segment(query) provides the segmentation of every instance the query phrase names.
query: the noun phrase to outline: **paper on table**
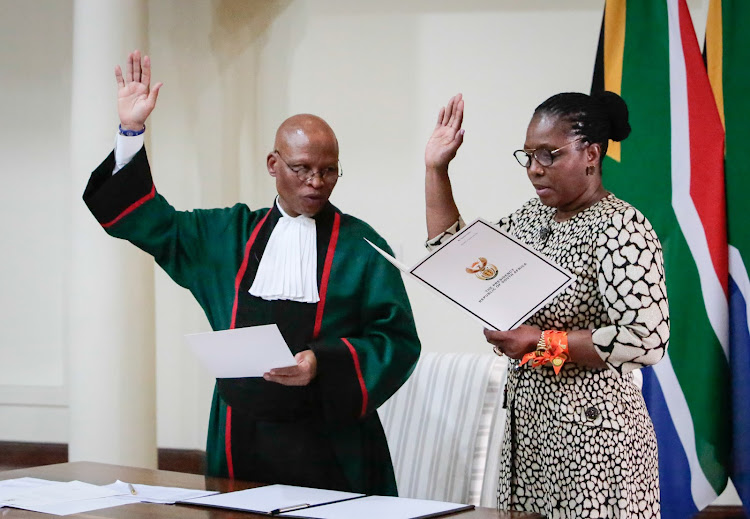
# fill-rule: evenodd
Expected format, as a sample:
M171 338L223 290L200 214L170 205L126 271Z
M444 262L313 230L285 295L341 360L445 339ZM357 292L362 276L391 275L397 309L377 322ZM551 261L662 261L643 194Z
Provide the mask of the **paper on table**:
M81 514L92 511L126 505L129 502L119 499L119 496L80 500L40 505L33 507L23 508L27 510L54 515L63 516L74 514Z
M274 324L219 331L185 335L186 340L195 354L204 366L217 378L260 377L271 369L296 365L295 360L276 324Z
M276 484L246 490L231 492L202 498L180 501L184 503L271 514L275 511L293 508L306 507L330 502L356 498L364 496L364 494Z
M129 502L145 502L161 504L173 504L178 501L185 500L217 494L217 491L198 490L175 487L168 487L138 484L132 484L136 491L136 496L131 493L127 483L117 480L116 482L103 487L117 491L124 494L116 497L121 500Z
M114 506L123 505L123 501L113 502L109 499L119 494L119 492L79 481L57 482L53 484L45 484L26 489L17 493L11 497L7 497L2 501L6 506L33 511L58 515L65 515Z
M21 478L18 478L0 481L0 508L6 505L2 502L7 498L12 498L16 495L27 490L42 486L59 483L60 482L28 477Z
M295 517L317 519L380 519L384 518L393 519L411 519L437 516L471 509L475 506L454 503L384 496L368 496L359 499L355 499L287 513L282 513L281 517Z
M479 219L468 225L439 248L430 253L413 267L407 267L370 242L373 247L390 262L409 276L451 301L486 327L498 330L509 330L517 327L575 281L575 276L536 251L483 220Z

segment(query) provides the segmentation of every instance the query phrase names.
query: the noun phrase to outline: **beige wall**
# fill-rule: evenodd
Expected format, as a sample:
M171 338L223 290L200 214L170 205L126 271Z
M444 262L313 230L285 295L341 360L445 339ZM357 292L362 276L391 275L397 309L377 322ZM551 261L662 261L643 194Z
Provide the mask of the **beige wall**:
M424 254L423 150L439 108L453 93L462 92L466 98L465 143L452 167L456 198L466 219L502 217L534 193L510 152L521 144L532 109L547 96L563 90L589 90L603 0L463 0L382 0L376 3L357 0L152 0L149 5L149 40L155 80L165 84L149 126L151 160L158 189L178 208L225 206L242 200L252 207L268 206L275 192L264 166L276 126L291 113L312 112L327 118L339 136L344 174L331 200L343 210L369 221L390 243L403 262L412 263ZM65 313L64 300L74 288L66 284L69 209L84 186L74 186L69 164L72 32L72 0L0 0L0 116L0 147L3 159L0 213L4 251L0 261L0 440L66 442L67 438ZM212 381L185 350L181 334L209 329L205 317L192 298L157 269L156 282L158 445L164 447L203 449ZM480 326L418 287L407 284L425 351L486 351ZM704 25L708 0L689 1L697 28ZM100 94L112 98L112 112L101 115L116 124L114 80L111 89ZM112 65L123 62L124 56L112 56Z

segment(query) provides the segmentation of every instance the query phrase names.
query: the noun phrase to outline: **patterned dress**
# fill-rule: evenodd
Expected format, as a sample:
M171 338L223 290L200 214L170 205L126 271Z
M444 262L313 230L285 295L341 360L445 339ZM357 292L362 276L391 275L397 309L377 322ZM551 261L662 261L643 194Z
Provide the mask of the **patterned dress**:
M502 449L497 508L537 512L549 518L660 518L657 445L653 427L641 392L634 382L632 370L658 362L665 354L669 338L669 317L661 245L649 221L629 204L610 195L564 222L554 222L555 210L533 198L519 210L499 222L498 226L574 273L578 281L525 323L546 330L593 329L593 343L609 369L598 370L567 363L557 377L549 366L533 368L510 359L505 401L508 412ZM462 226L460 220L446 235ZM441 235L429 244L440 243Z

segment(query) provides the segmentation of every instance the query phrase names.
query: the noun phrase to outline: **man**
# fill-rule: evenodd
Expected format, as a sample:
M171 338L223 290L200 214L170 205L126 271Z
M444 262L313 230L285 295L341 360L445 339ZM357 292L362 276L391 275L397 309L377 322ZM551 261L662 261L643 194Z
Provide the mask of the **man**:
M181 212L172 208L154 187L143 143L144 123L155 106L161 82L150 89L151 61L136 51L129 55L126 76L117 66L118 108L121 124L115 151L94 171L83 196L87 206L110 235L130 241L153 256L161 267L180 285L190 290L205 312L214 330L277 323L295 357L297 366L270 370L263 378L218 379L212 404L207 443L207 473L256 481L339 489L373 494L396 495L396 487L388 448L376 409L396 391L410 374L421 350L401 276L366 243L364 237L388 251L386 242L366 223L342 213L327 201L339 177L338 144L332 129L319 117L302 113L286 120L277 131L274 150L267 157L267 170L276 180L278 196L271 209L252 211L242 203L230 208Z

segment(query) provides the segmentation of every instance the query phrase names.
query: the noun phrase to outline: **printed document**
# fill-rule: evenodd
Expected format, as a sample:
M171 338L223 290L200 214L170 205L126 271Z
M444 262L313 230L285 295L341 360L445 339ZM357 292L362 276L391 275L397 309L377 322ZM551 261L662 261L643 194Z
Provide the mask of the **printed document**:
M516 328L568 287L575 282L575 276L538 252L484 220L478 219L468 225L439 248L433 251L413 267L407 267L371 243L386 259L409 276L455 304L487 328L505 331Z

